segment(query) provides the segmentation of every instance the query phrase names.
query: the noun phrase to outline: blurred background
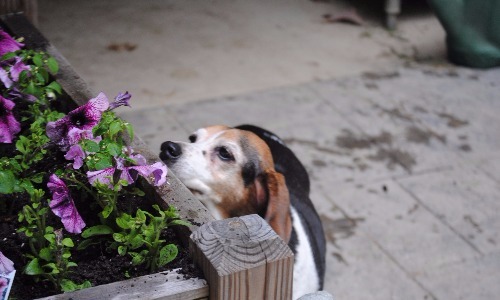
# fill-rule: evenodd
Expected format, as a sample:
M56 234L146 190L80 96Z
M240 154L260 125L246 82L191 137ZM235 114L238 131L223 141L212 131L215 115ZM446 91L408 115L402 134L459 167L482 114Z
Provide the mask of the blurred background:
M95 91L102 91L111 96L125 89L134 95L134 108L151 107L172 103L181 103L222 96L239 94L276 87L359 74L368 71L393 68L410 60L445 61L444 31L424 0L404 2L396 31L389 31L384 27L385 19L384 1L312 1L308 0L266 1L219 0L215 1L61 1L39 1L39 28L64 55ZM364 24L354 24L347 22L329 22L329 17L348 13L355 8Z

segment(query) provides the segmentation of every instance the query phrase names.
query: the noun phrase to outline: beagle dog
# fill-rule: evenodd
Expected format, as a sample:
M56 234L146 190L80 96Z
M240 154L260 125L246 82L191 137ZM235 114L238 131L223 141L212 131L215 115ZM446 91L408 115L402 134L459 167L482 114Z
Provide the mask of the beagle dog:
M216 219L235 217L256 213L263 217L280 237L287 243L295 255L293 282L293 298L296 299L305 294L322 290L325 270L325 240L321 221L309 197L310 187L309 178L305 169L298 159L279 137L268 131L252 125L244 125L233 128L219 125L199 129L189 136L190 143L166 141L162 144L160 157L189 190L204 204Z

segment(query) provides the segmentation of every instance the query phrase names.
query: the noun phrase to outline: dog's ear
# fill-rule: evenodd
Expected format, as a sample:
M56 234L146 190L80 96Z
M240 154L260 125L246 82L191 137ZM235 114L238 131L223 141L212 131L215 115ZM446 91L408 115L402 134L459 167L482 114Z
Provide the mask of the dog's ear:
M264 173L256 178L255 183L257 204L265 209L264 219L268 222L275 232L287 243L289 242L292 228L292 222L290 214L290 204L289 193L286 185L284 175L273 170Z

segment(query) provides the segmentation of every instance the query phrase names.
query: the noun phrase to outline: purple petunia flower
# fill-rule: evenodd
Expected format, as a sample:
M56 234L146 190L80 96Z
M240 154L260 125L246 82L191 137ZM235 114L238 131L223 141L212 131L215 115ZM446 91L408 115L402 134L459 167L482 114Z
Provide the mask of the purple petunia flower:
M96 171L88 171L87 176L90 184L94 185L96 181L107 185L111 188L113 188L112 180L116 172L120 172L119 180L125 180L128 184L132 184L137 179L137 175L139 174L144 177L150 176L153 173L155 180L154 185L157 186L164 184L166 182L167 168L161 161L151 165L146 165L146 161L142 155L137 154L130 157L136 160L136 163L140 163L143 165L129 166L124 166L124 159L120 158L116 160L118 166Z
M0 79L6 88L11 88L14 82L18 82L21 72L27 70L27 71L31 70L29 66L25 64L20 57L15 57L8 60L0 62Z
M6 88L10 88L13 84L13 82L10 77L8 72L4 70L4 69L0 67L0 80L4 85Z
M68 149L68 147L78 142L82 138L91 138L91 131L94 126L97 125L101 118L102 112L108 109L109 105L107 97L102 92L95 98L91 99L88 103L83 105L72 111L66 116L54 122L49 122L46 128L47 136L64 151Z
M79 169L83 164L83 160L85 157L85 153L81 147L80 145L76 144L72 146L71 146L68 151L65 155L65 159L69 160L73 160L73 168L75 169Z
M0 274L8 274L14 270L14 265L12 261L10 259L3 255L3 254L0 250Z
M54 214L61 218L61 220L66 230L71 233L81 233L82 229L87 225L85 223L79 214L73 201L69 193L69 190L64 182L56 175L52 174L49 179L47 186L50 190L52 194L52 199L49 204Z
M16 101L20 100L21 101L35 102L38 99L34 96L30 94L25 94L23 93L18 89L14 87L14 88L8 91L9 98L12 100Z
M0 97L0 143L12 143L12 140L15 134L19 133L21 129L20 123L16 120L12 112L13 107L14 108L15 104L11 101L1 96Z
M124 93L120 93L115 97L115 101L111 103L110 102L109 109L112 110L120 106L129 106L130 108L129 101L131 97L131 94L128 93L128 91Z
M10 70L10 74L13 81L16 82L19 80L19 76L21 72L25 70L29 71L30 69L30 67L23 62L20 56L15 58L15 62L12 66Z
M0 56L2 56L7 53L16 51L22 49L20 48L24 46L24 44L20 43L14 39L8 34L4 31L0 29Z

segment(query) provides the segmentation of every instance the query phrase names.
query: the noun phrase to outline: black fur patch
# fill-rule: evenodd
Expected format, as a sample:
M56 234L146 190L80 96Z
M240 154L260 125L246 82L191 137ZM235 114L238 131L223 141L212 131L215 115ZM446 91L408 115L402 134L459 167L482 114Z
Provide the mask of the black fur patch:
M242 171L242 178L244 182L245 187L246 187L253 183L256 177L256 169L254 163L250 162L248 162L243 166Z

